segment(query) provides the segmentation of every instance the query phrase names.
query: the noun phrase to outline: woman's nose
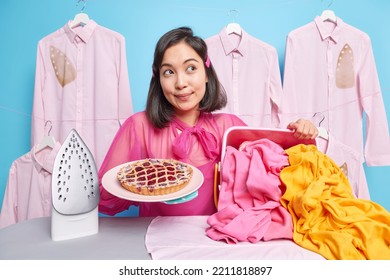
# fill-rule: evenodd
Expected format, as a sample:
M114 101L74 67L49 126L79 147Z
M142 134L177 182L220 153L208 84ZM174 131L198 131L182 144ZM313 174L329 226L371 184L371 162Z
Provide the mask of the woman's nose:
M184 88L187 86L187 82L186 75L182 73L177 73L177 77L175 86L179 89Z

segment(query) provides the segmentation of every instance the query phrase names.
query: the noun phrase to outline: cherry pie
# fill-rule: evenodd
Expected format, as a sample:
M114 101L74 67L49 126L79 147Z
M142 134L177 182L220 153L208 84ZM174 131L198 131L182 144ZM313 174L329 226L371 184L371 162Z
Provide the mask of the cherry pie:
M149 195L161 195L168 194L179 191L187 185L191 179L193 174L193 169L187 164L171 159L146 159L129 163L121 168L117 173L117 177L122 187L136 194Z

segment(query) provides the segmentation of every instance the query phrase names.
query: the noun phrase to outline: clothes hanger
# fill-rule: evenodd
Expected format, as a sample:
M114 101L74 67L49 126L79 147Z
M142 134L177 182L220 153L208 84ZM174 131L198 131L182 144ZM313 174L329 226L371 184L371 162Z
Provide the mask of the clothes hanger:
M322 113L318 113L318 112L313 115L313 118L316 117L317 114L321 114L322 118L319 122L317 129L318 131L318 136L316 137L324 138L322 139L329 140L329 135L327 131L324 127L321 127L321 124L325 118L325 117Z
M326 21L337 22L337 18L334 12L335 11L329 10L324 10L321 15L320 17L322 21Z
M37 146L35 150L36 154L37 153L41 151L46 148L48 148L52 149L55 147L56 143L54 137L50 136L50 132L52 128L52 124L50 120L45 122L45 129L50 122L50 127L48 133Z
M72 22L71 23L71 28L76 28L74 27L82 26L82 27L86 25L89 21L90 20L88 14L87 15L84 11L86 7L86 0L78 0L77 5L82 1L83 2L83 6L80 13L76 14Z
M330 7L333 3L333 1L331 1L331 2L328 6L326 10L323 11L320 17L322 21L330 21L335 23L337 22L337 18L334 12L334 11L329 9Z
M326 140L329 140L329 136L327 130L323 127L317 127L318 131L319 132L318 137L322 138Z
M241 36L242 32L242 30L241 26L237 23L236 24L236 20L238 13L238 11L236 10L230 10L229 15L233 16L233 22L229 23L226 28L226 31L229 36L231 34L234 33L238 35Z

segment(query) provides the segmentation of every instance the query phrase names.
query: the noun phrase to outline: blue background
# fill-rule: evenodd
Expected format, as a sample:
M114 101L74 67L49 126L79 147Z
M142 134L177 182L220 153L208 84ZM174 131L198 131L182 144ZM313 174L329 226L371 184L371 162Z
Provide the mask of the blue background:
M243 29L253 36L275 47L279 55L281 74L283 67L286 36L291 31L311 21L325 9L331 9L347 23L354 26L367 33L371 39L388 119L390 119L390 0L372 0L358 1L348 0L338 1L302 0L298 1L276 0L243 0L239 1L223 0L167 0L163 1L141 0L127 1L89 0L84 11L99 24L122 34L126 39L127 57L132 96L135 111L140 111L144 109L150 77L154 46L161 35L170 29L181 26L190 26L198 36L207 38L218 33L227 24L234 21L240 24ZM2 24L0 31L0 122L1 126L0 147L0 207L1 207L7 180L9 169L13 161L30 150L31 117L37 44L40 39L60 28L81 11L83 4L77 5L77 0L38 0L34 1L20 0L2 0L0 6L0 17ZM378 167L365 167L372 200L390 210L390 166ZM236 16L232 16L231 10L239 11ZM131 210L127 213L133 214L137 212Z

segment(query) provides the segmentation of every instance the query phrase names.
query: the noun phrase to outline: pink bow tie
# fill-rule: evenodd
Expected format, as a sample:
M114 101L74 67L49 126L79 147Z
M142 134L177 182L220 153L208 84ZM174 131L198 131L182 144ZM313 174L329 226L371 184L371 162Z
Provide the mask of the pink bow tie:
M203 149L207 158L211 160L215 159L219 153L218 149L218 145L216 137L211 133L207 131L203 128L201 128L194 126L196 127L187 128L183 130L181 134L177 136L173 142L173 152L180 160L187 159L190 153L192 145L191 144L191 137L193 136L197 137L199 142Z

